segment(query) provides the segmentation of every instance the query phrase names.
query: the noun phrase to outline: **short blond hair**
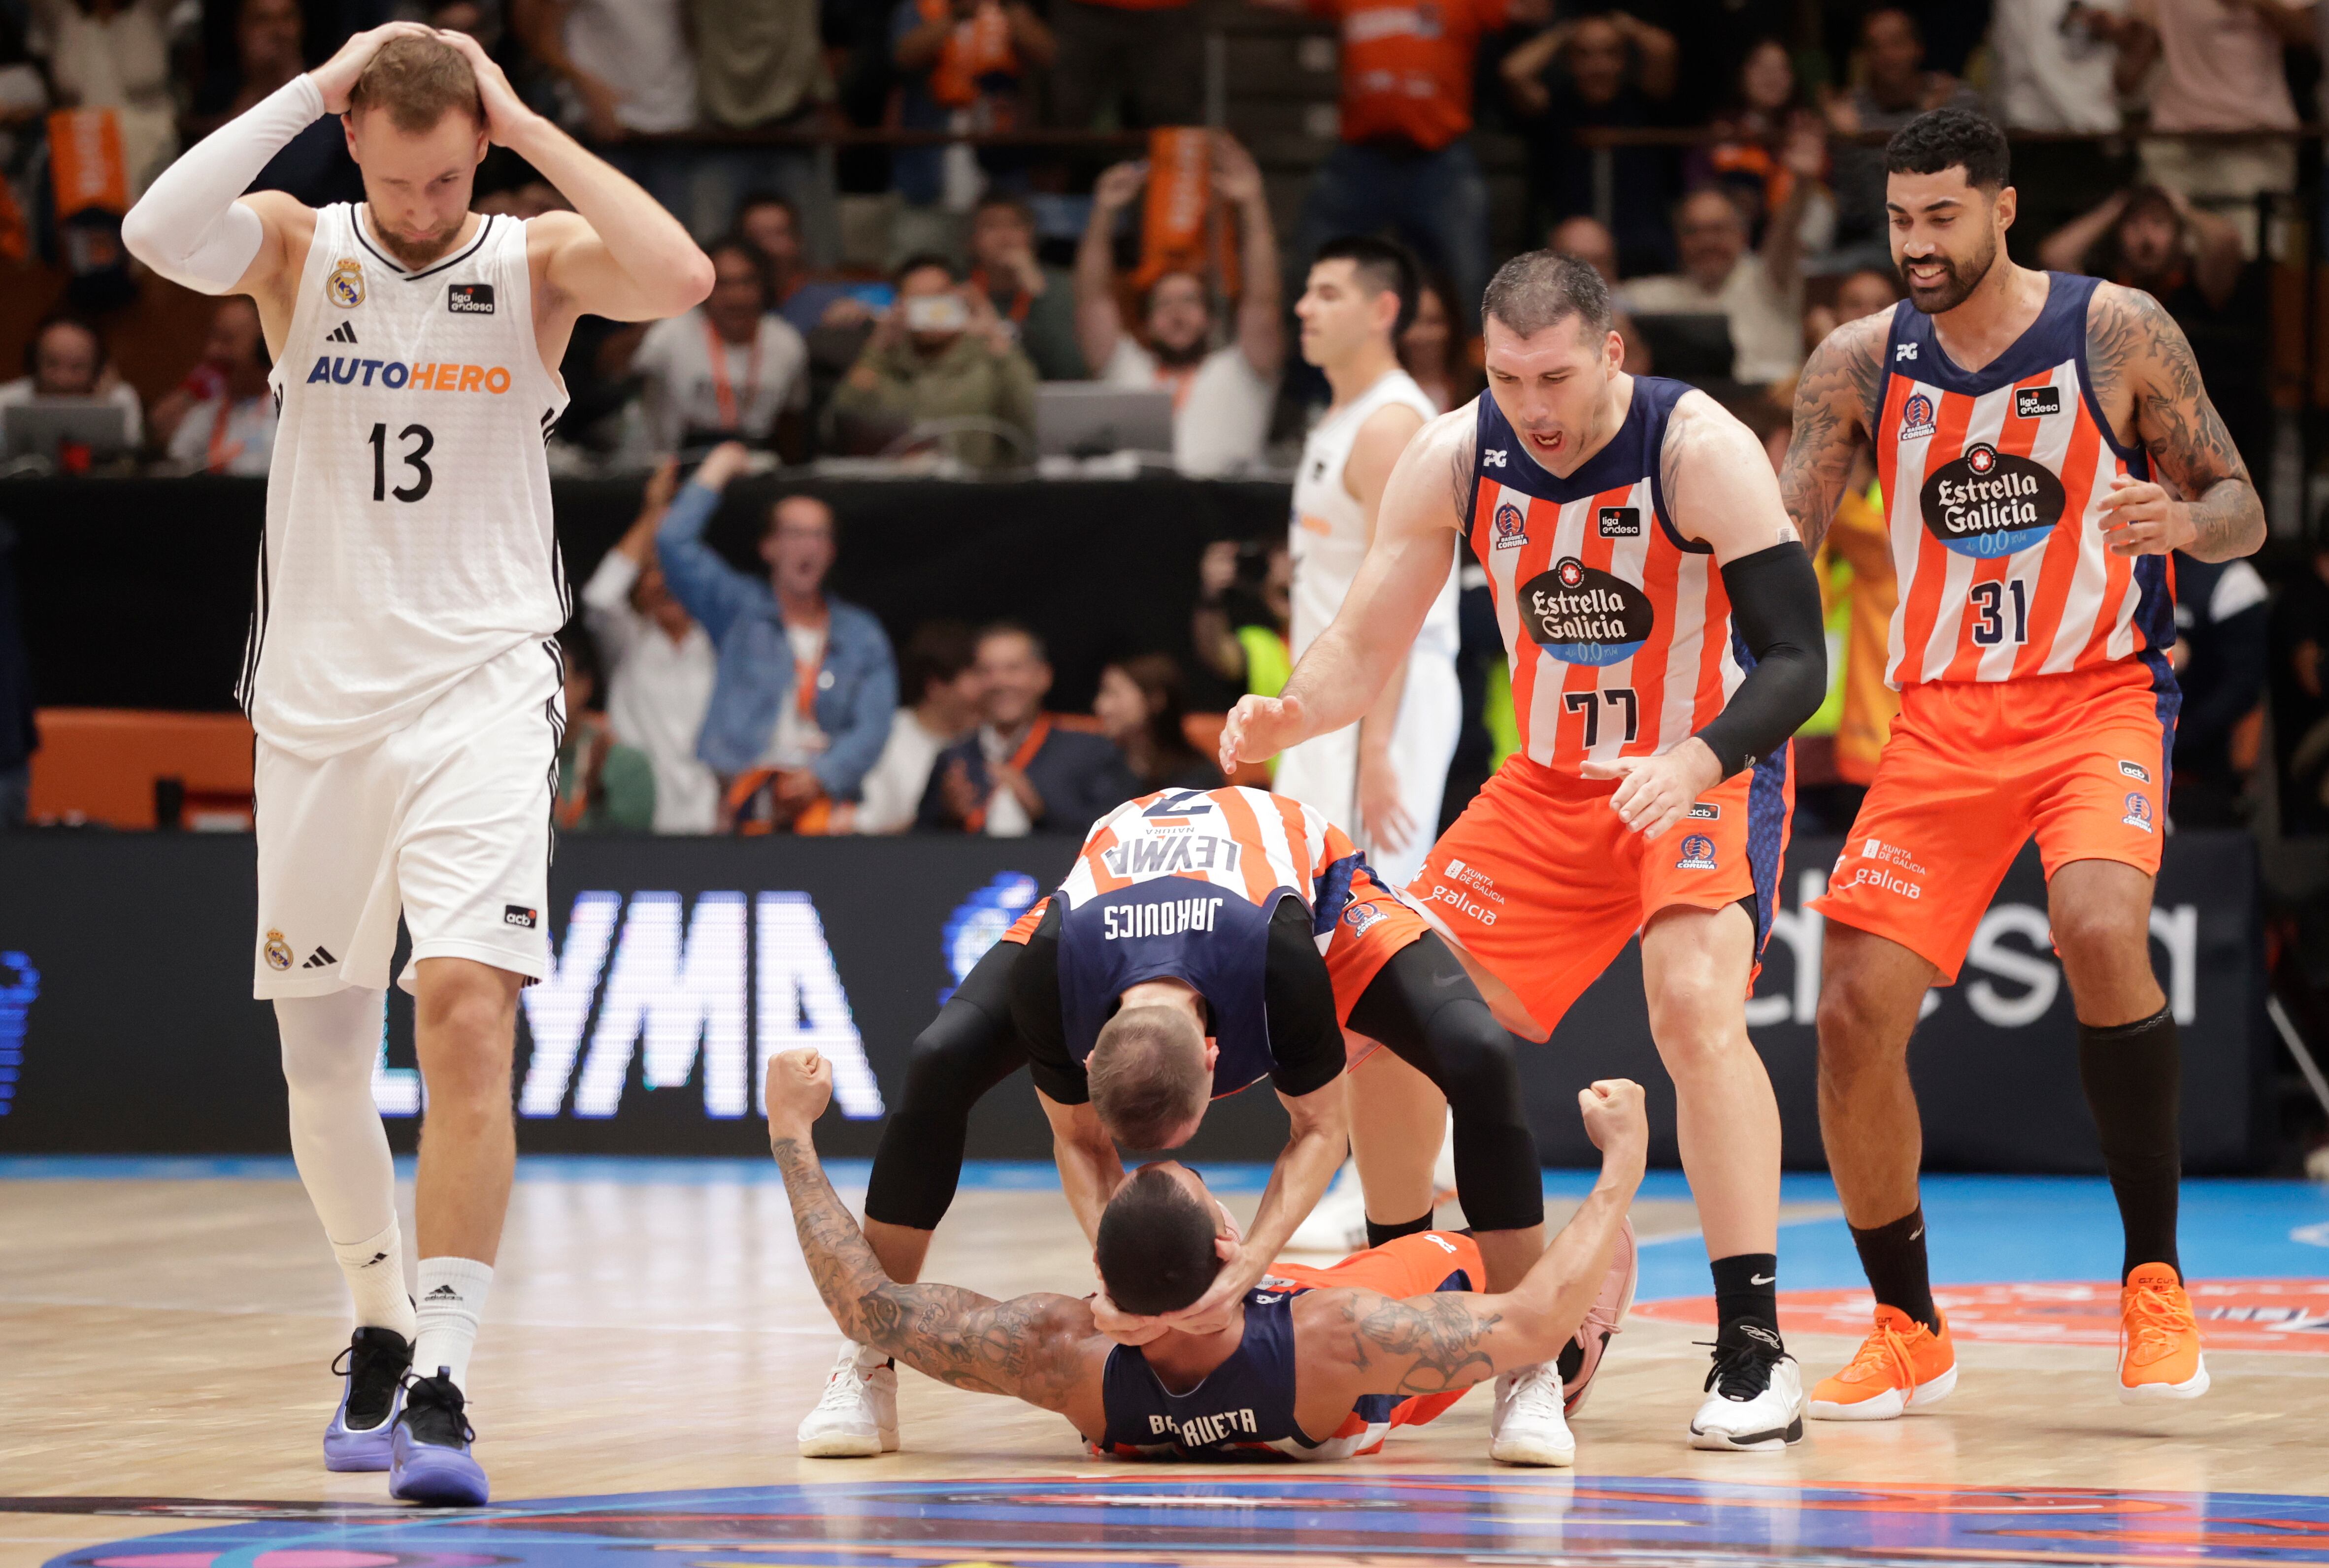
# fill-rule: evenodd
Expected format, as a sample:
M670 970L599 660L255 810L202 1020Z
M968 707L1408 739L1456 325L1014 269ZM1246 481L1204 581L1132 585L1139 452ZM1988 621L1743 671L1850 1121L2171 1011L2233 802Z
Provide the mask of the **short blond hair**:
M1212 1079L1204 1061L1204 1038L1194 1019L1180 1009L1157 1005L1122 1009L1101 1028L1086 1066L1092 1105L1104 1128L1119 1141L1135 1149L1154 1150L1173 1147L1176 1139L1202 1117L1209 1101Z
M433 130L448 112L463 112L482 127L486 117L473 69L459 50L438 38L409 34L389 40L372 56L350 93L349 110L352 116L367 108L382 108L400 131L419 136Z

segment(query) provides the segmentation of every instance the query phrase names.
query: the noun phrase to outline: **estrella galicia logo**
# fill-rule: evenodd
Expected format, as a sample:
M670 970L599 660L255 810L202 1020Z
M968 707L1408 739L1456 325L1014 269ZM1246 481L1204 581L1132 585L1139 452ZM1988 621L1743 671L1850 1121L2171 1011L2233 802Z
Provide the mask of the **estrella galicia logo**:
M1598 510L1597 530L1601 539L1632 539L1642 536L1641 509L1635 507L1602 507Z
M941 991L938 1002L941 1007L980 960L1037 900L1041 890L1034 878L1023 872L1003 871L972 893L950 913L941 927L940 941L951 982Z
M1680 846L1681 857L1676 863L1679 869L1716 869L1716 849L1711 840L1705 835L1693 833L1686 836Z
M1904 402L1898 438L1902 441L1928 437L1935 433L1935 408L1931 399L1926 394L1919 392L1912 395Z
M1633 656L1647 640L1655 625L1655 611L1646 595L1636 585L1570 557L1523 585L1519 596L1521 612L1529 634L1552 656L1567 663L1597 666L1615 664Z
M1527 542L1524 513L1520 507L1510 502L1498 504L1493 518L1494 540L1493 549L1499 549L1519 548Z
M1987 443L1976 443L1928 475L1920 493L1922 517L1929 533L1951 551L1984 559L2007 555L2041 542L2059 522L2066 504L2064 487L2055 473L2027 457L2000 452Z
M2061 410L2061 392L2060 387L2051 385L2043 387L2017 389L2014 397L2014 410L2016 417L2026 419L2060 414Z
M2122 819L2122 824L2135 827L2147 833L2153 832L2152 810L2148 798L2139 793L2130 792L2125 797L2125 814Z
M495 309L494 286L486 283L454 283L448 286L448 309L454 314L493 315Z

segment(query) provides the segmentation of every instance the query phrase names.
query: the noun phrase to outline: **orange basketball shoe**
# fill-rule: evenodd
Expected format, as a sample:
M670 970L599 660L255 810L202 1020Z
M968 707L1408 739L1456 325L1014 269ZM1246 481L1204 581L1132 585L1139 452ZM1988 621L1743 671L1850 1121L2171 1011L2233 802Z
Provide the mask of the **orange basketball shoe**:
M1875 1308L1875 1327L1850 1364L1838 1374L1823 1380L1811 1392L1807 1412L1815 1420L1872 1421L1893 1419L1910 1409L1927 1409L1952 1393L1957 1378L1954 1347L1945 1316L1938 1336L1898 1309L1880 1304Z
M2121 1292L2122 1325L2119 1366L2119 1397L2126 1404L2200 1397L2211 1386L2202 1353L2200 1335L2190 1301L2175 1270L2165 1263L2139 1264L2129 1275Z

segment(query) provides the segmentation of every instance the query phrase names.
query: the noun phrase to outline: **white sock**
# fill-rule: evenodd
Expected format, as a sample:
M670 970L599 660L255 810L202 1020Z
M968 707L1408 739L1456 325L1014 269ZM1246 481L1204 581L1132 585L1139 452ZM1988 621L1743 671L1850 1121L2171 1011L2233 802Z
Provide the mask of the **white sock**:
M411 1343L418 1332L417 1312L406 1288L402 1265L402 1244L400 1224L392 1217L386 1227L365 1240L348 1243L333 1242L332 1247L354 1295L356 1326L387 1328Z
M466 1393L466 1369L478 1333L481 1313L495 1273L491 1265L467 1259L448 1256L420 1259L418 1272L418 1333L412 1366L416 1376L435 1376L440 1367L448 1369L451 1381Z

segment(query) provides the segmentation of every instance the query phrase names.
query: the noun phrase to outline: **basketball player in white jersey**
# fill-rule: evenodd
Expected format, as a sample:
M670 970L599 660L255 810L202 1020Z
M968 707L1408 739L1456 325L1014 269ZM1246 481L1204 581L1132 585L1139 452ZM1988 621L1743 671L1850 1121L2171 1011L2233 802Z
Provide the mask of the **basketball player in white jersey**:
M1372 538L1384 485L1407 443L1438 410L1399 363L1396 341L1412 317L1420 284L1414 261L1401 248L1374 237L1347 236L1321 247L1297 305L1302 356L1324 372L1333 394L1328 410L1306 438L1293 493L1291 653L1297 661L1339 612ZM1407 656L1359 722L1290 746L1279 760L1272 788L1315 808L1352 838L1388 885L1401 888L1415 878L1437 832L1443 790L1461 721L1456 573L1450 571ZM1362 1192L1371 1174L1376 1210L1388 1220L1428 1210L1440 1188L1454 1187L1446 1165L1446 1109L1426 1077L1380 1051L1370 1073L1351 1077L1355 1160L1296 1234L1294 1246L1344 1253L1367 1235Z
M518 989L547 973L544 905L563 672L554 634L569 613L542 448L567 397L556 369L580 314L642 321L682 313L709 292L712 268L682 227L641 190L525 107L473 40L406 23L368 31L192 149L154 183L123 224L127 247L158 273L205 293L251 295L260 309L280 413L241 697L255 727L259 899L253 989L278 1011L296 1160L357 1303L342 1397L324 1440L327 1469L390 1470L392 1496L427 1503L481 1505L490 1489L469 1445L462 1388L507 1204L514 1159L510 1077ZM406 1296L391 1157L370 1090L400 915L413 941L400 982L416 996L417 1052L429 1098L417 1180L420 1302ZM315 211L279 192L242 193L275 153L324 113L339 114L368 199ZM468 211L474 172L492 143L513 148L576 208L524 221Z

